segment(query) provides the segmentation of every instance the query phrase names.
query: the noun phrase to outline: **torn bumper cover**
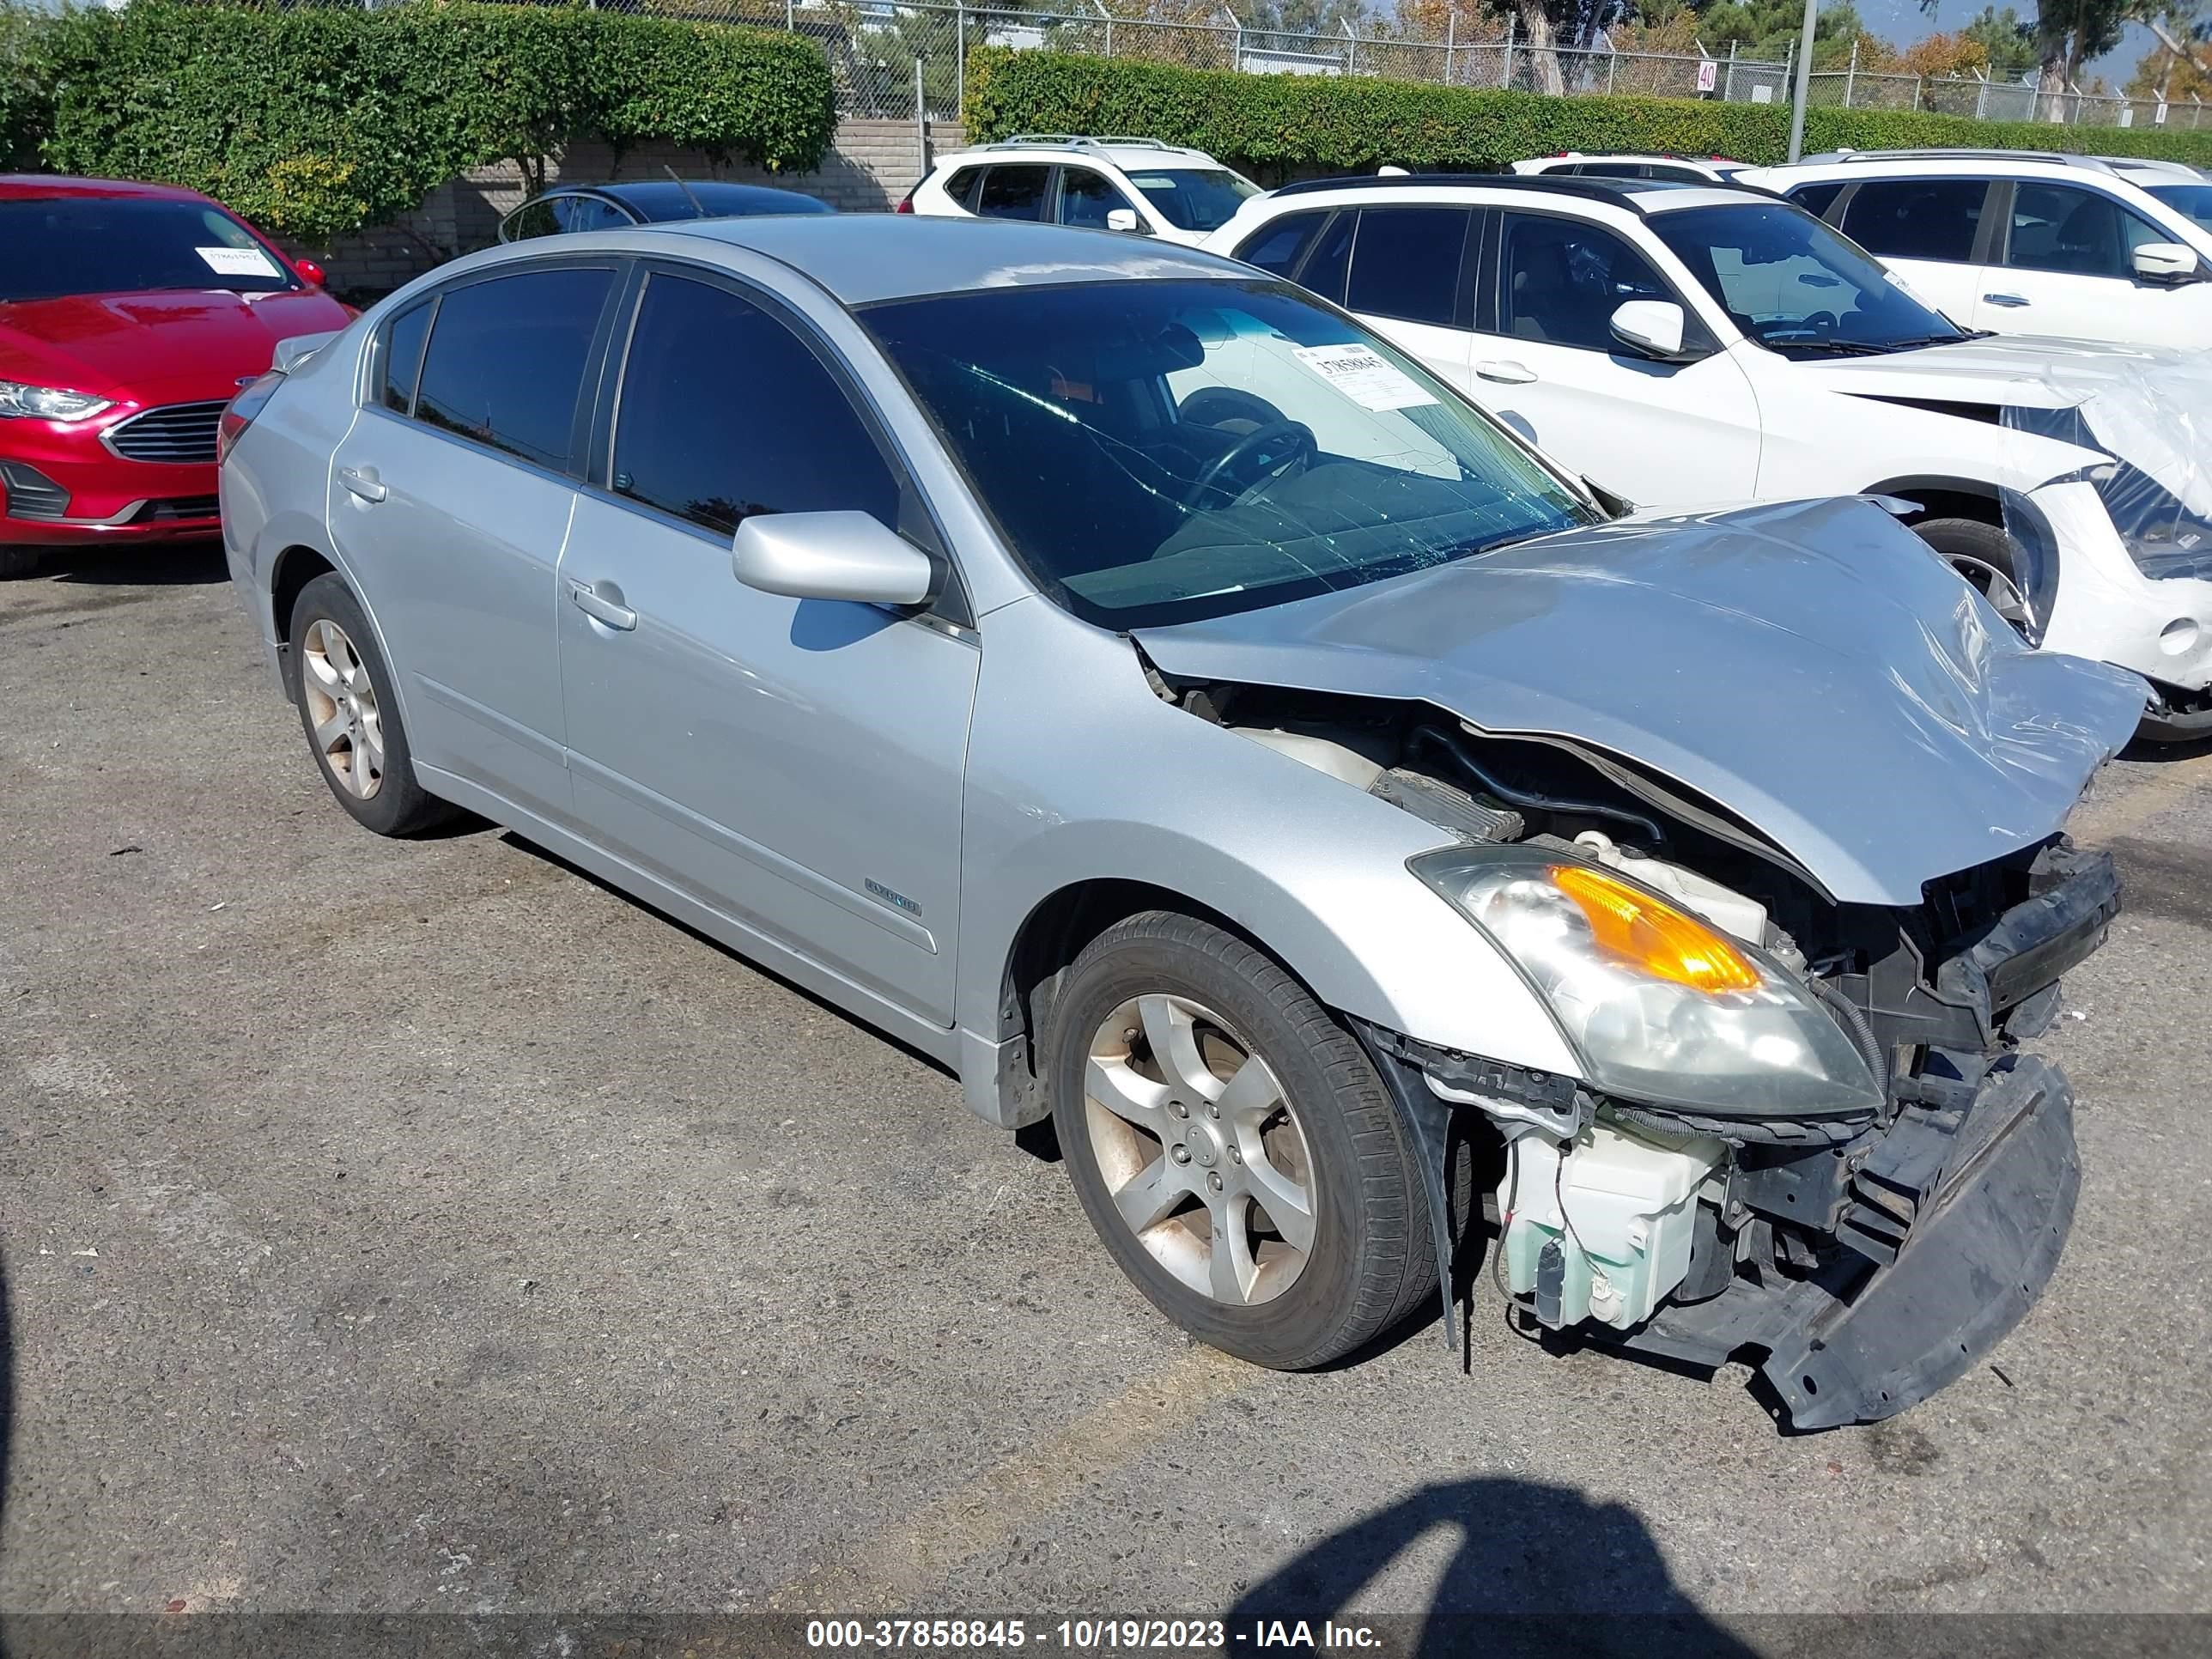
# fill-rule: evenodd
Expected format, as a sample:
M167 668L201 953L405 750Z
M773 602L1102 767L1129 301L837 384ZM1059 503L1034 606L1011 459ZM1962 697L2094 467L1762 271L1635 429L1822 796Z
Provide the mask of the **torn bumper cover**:
M2058 1069L2033 1056L2012 1056L1989 1071L1964 1107L1911 1106L1853 1177L1853 1205L1839 1233L1848 1248L1814 1278L1768 1283L1741 1278L1710 1302L1665 1308L1619 1346L1694 1364L1715 1366L1748 1350L1765 1352L1761 1370L1793 1428L1813 1430L1887 1418L1929 1397L1974 1366L2032 1308L2054 1271L2074 1216L2080 1181L2069 1086Z

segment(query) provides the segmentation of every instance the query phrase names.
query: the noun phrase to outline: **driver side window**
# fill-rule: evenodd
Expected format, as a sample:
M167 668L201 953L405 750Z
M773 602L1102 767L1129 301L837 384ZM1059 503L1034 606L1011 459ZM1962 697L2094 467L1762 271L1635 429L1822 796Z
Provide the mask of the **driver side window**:
M1504 216L1496 298L1497 332L1514 338L1612 353L1616 349L1610 329L1612 315L1626 301L1642 299L1674 301L1675 295L1644 258L1619 236L1598 226L1565 218L1509 212Z
M2162 234L2109 198L2091 191L2069 186L2023 181L2014 188L2005 264L2012 268L2087 276L2130 278L2134 247L2165 239Z

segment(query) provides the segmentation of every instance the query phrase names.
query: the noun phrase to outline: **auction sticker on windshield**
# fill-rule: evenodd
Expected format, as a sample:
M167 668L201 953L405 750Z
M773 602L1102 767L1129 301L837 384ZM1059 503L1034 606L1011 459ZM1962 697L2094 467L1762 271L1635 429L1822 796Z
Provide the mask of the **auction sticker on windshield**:
M1309 368L1361 406L1376 411L1435 404L1437 400L1402 372L1364 344L1347 343L1294 348L1295 356Z
M196 251L210 269L220 276L273 277L280 274L266 254L257 247L200 246Z

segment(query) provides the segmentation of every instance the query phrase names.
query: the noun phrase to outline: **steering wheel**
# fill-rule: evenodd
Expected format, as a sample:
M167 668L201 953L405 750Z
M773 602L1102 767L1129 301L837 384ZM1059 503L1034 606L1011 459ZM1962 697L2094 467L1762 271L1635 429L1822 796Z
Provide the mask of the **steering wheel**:
M1183 494L1184 505L1196 508L1212 491L1223 490L1233 498L1265 479L1280 473L1299 460L1310 463L1319 449L1313 431L1301 422L1284 419L1265 424L1245 434L1209 465ZM1256 476L1239 489L1231 491L1222 480L1237 478L1244 466L1258 463Z
M1807 339L1820 341L1832 338L1840 324L1836 313L1823 310L1809 313L1793 322L1769 324L1763 329L1746 330L1762 342L1784 342Z

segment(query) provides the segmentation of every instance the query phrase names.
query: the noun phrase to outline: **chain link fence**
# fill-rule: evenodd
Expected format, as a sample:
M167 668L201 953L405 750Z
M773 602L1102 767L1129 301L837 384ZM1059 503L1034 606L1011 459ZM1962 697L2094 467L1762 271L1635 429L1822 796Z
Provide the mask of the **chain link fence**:
M1440 33L1399 20L1315 34L1248 28L1228 0L1064 0L1059 9L967 4L964 0L589 0L604 8L787 30L817 41L830 63L842 116L958 118L970 55L980 47L1057 51L1248 73L1373 76L1474 88L1581 94L1638 94L1787 105L1794 64L1727 56L1615 51L1601 34L1590 44L1539 47L1519 37L1513 18L1463 23L1454 15ZM1996 121L2195 131L2207 127L2208 107L2199 100L2132 99L1984 78L1921 76L1861 68L1856 42L1842 67L1820 67L1808 77L1808 101L1819 106L1912 111ZM268 5L401 3L401 0L260 0Z

